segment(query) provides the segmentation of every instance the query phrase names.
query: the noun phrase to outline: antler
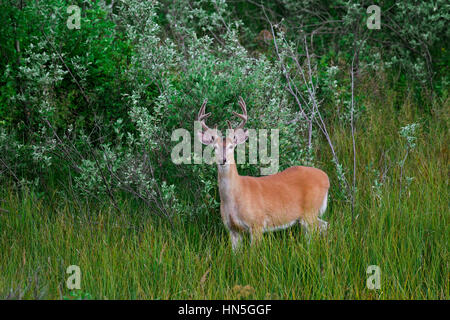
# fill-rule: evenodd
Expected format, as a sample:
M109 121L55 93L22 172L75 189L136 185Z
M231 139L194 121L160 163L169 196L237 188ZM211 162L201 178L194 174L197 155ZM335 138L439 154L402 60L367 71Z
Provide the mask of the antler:
M202 126L205 131L210 130L210 129L205 123L205 119L207 119L211 114L211 112L205 114L205 110L206 106L208 100L205 98L201 107L198 114L198 122L199 120Z
M239 114L233 111L233 114L242 119L242 121L239 125L235 130L240 129L242 129L245 125L247 121L248 117L247 116L247 112L246 105L242 97L240 95L239 97L239 105L240 105L243 112L243 114ZM231 124L229 124L230 129L231 128Z

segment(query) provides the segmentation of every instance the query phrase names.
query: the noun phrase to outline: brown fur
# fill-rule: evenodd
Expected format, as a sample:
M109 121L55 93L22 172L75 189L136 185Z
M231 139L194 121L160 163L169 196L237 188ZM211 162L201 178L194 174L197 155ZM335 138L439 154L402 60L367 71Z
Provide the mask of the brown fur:
M239 176L235 164L229 164L230 168L226 174L219 174L219 185L221 201L234 201L237 214L232 216L244 222L247 227L248 231L254 232L261 231L265 228L277 227L299 219L303 220L309 224L315 223L329 187L329 180L327 175L321 170L311 167L295 166L273 175L259 177ZM229 227L234 231L245 231L245 226L233 222ZM228 190L220 187L222 179L228 179L232 187ZM221 213L223 218L230 214L221 205Z
M330 184L327 174L321 170L312 167L294 166L276 174L261 177L239 176L234 160L234 148L227 151L225 155L217 155L220 164L224 157L227 164L218 166L218 179L221 202L221 215L224 223L230 231L232 238L245 231L250 232L253 240L258 240L263 232L278 227L294 223L298 221L304 225L316 227L319 223L318 215L327 195ZM217 138L218 150L223 150L222 138ZM233 142L228 137L225 141L226 147Z

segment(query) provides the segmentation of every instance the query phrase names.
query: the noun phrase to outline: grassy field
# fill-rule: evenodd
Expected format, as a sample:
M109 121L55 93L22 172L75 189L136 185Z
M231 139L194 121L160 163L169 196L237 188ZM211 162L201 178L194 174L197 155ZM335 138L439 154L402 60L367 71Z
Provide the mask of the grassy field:
M404 105L399 112L389 105L366 105L370 111L358 119L357 140L357 194L354 220L349 202L339 197L339 186L332 169L326 144L318 147L319 167L330 173L332 185L330 203L324 218L331 224L327 236L315 235L309 245L299 227L266 235L258 247L250 247L248 237L240 252L233 255L228 237L218 212L207 212L192 219L174 219L173 226L152 216L148 210L129 200L123 199L120 203L121 215L109 204L79 202L64 199L56 192L40 199L31 191L16 192L5 186L0 192L0 298L36 298L53 299L81 297L97 299L449 299L449 265L448 242L449 230L448 147L449 143L446 110L437 109L427 118L418 117L417 107ZM332 137L346 168L352 168L351 140L348 127L341 127L337 121L332 127ZM399 127L412 122L420 123L415 150L409 153L402 171L398 163L405 155L405 142L398 134ZM82 271L81 290L70 293L66 286L68 265L78 265ZM368 265L378 265L381 270L381 290L369 290L366 286ZM373 181L381 176L385 167L386 173L382 185L375 190ZM402 179L402 189L400 193L400 175ZM192 205L186 196L186 205Z

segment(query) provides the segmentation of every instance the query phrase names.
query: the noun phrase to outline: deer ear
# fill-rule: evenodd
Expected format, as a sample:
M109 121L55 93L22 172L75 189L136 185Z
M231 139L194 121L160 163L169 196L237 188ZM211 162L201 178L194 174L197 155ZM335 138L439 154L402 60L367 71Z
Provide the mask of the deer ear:
M212 130L209 130L205 131L197 131L197 135L199 140L202 144L208 145L214 142L216 137L213 131Z
M248 134L248 130L246 129L244 130L240 129L236 129L234 133L234 143L237 145L243 143L247 140L249 135Z

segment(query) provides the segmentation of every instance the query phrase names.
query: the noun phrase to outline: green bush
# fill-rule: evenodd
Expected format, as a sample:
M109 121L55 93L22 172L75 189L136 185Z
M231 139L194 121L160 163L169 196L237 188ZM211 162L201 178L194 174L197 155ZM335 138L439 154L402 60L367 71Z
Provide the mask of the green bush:
M44 2L26 2L23 6L10 2L1 2L1 16L8 22L0 27L2 45L0 116L2 158L0 176L4 184L10 181L17 186L31 185L48 194L56 183L60 193L70 193L98 199L108 197L117 208L117 194L125 193L135 197L162 215L204 212L219 207L214 165L174 165L170 158L172 146L171 133L178 128L189 129L194 140L193 123L203 98L208 98L208 109L214 115L208 120L224 131L226 120L238 109L238 96L244 97L248 107L248 127L256 129L279 129L280 170L296 164L311 165L317 163L316 157L323 130L304 120L298 104L288 90L287 73L307 106L313 102L321 105L306 110L312 115L319 111L325 120L324 127L337 118L344 127L366 111L362 100L366 93L361 90L353 97L348 72L356 47L359 54L355 62L357 81L379 74L391 77L398 71L406 79L418 79L410 85L415 88L437 86L435 75L441 80L442 89L448 75L444 67L437 75L435 64L442 64L442 40L445 34L442 18L447 15L446 6L440 3L423 5L382 3L382 30L369 30L365 27L367 3L346 2L326 3L281 1L274 5L267 3L265 11L259 6L221 1L130 1L126 2L82 1L75 2L81 9L81 29L67 28L69 1L54 0ZM268 26L264 16L278 23L274 32L280 52L269 41L261 50L252 37L253 33ZM345 182L345 174L349 170L341 164L338 155L333 155L323 165L334 167L342 186ZM187 192L196 200L186 206L209 199L202 205L182 210L179 198ZM241 8L248 10L257 8L263 21L255 22L246 17L239 19ZM308 94L307 80L300 75L309 65L316 90L313 97ZM258 175L262 166L247 164L239 165L240 174ZM325 25L327 20L334 25L334 33L323 32L312 38L316 27ZM392 22L402 27L396 32L389 31ZM311 59L306 59L304 40L309 47ZM404 40L410 38L417 40L405 45ZM398 89L404 79L392 85ZM390 47L376 45L389 41ZM286 18L279 22L277 12ZM291 60L297 54L300 61Z

